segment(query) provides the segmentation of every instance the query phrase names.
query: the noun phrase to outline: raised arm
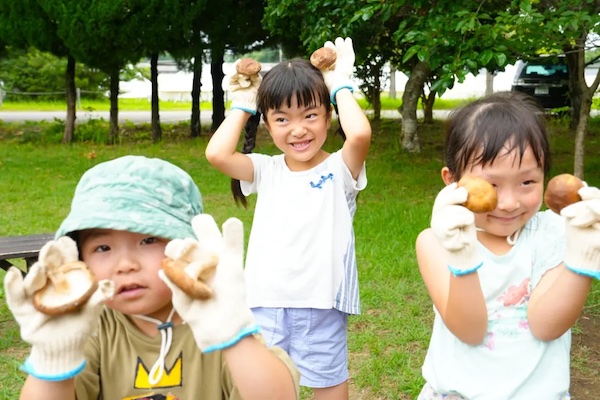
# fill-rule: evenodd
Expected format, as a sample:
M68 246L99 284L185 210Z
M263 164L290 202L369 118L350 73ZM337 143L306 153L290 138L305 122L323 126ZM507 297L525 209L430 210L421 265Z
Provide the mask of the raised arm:
M196 236L202 240L178 239L169 242L164 253L171 259L180 261L186 264L185 271L188 276L195 277L200 275L199 267L204 261L218 255L218 263L214 277L206 279L213 292L213 296L206 300L196 300L191 298L177 286L160 270L159 275L172 290L174 307L185 322L190 326L197 344L201 351L206 353L223 349L233 379L242 397L247 400L292 399L296 397L297 389L290 369L253 336L258 333L258 328L251 310L247 307L243 268L243 258L244 234L242 221L234 218L228 219L223 225L222 235L213 218L206 214L200 214L193 219L192 223Z
M364 112L360 107L352 93L353 85L351 81L355 59L355 55L351 38L344 39L339 37L333 43L329 41L325 43L324 47L328 47L334 50L336 54L336 61L332 66L321 69L325 82L330 91L332 103L337 105L339 120L346 137L342 150L342 158L352 173L353 177L357 178L362 168L370 147L371 137L371 126Z
M51 275L47 272L53 270L53 277L69 274L72 270L60 268L66 265L73 265L78 259L77 246L71 238L63 237L56 241L51 241L42 247L38 261L32 267L24 280L20 271L13 267L6 273L4 284L7 304L20 328L22 339L31 345L31 351L21 369L29 375L21 392L20 399L75 399L74 377L82 371L85 365L84 348L89 337L97 326L99 313L102 309L102 302L113 295L115 285L109 281L101 281L87 302L79 308L60 315L49 315L38 310L50 310L34 304L36 293L50 285ZM62 280L60 292L64 295L77 291L77 288ZM57 304L60 299L58 285L51 304ZM79 280L79 287L84 282Z
M424 231L418 236L416 244L417 259L422 277L434 304L448 329L463 342L472 345L477 345L482 342L487 331L488 314L477 271L482 264L482 259L476 247L477 239L473 212L460 205L467 200L467 191L453 183L442 189L436 197L432 213L431 228Z
M236 62L236 73L229 78L229 89L232 98L231 109L224 121L213 135L206 148L205 155L208 161L221 172L235 179L253 182L253 163L247 156L236 150L241 132L251 116L257 113L256 94L261 81L259 64L258 70L245 71L239 69L240 62L245 60Z
M546 273L532 293L528 307L528 318L531 331L538 339L546 341L556 339L566 332L576 321L583 309L592 283L593 278L600 279L600 190L594 187L583 187L579 191L582 200L563 209L560 214L566 218L566 247L564 263Z

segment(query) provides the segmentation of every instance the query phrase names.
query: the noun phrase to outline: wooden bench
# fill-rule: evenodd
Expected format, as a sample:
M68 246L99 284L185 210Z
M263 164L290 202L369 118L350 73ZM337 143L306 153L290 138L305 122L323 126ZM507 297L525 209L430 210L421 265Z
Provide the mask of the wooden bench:
M54 239L54 233L47 233L45 234L38 234L23 236L0 237L0 268L7 270L12 266L19 266L13 262L14 260L25 259L27 271L37 260L39 252L42 246L47 242Z

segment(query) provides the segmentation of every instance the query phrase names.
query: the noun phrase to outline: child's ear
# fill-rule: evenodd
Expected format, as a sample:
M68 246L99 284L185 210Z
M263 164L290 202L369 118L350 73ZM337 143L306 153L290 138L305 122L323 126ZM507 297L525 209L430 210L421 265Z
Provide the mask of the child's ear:
M441 175L442 179L446 185L448 185L456 181L456 180L453 173L450 171L448 167L443 167L441 171Z
M328 130L331 126L332 120L332 115L333 111L331 108L328 110L327 117L327 128Z

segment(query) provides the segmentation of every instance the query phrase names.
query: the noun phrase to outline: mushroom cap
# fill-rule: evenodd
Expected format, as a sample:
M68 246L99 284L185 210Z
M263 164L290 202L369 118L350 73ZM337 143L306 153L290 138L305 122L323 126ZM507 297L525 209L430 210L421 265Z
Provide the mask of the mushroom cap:
M458 181L458 186L467 189L468 195L466 202L462 204L467 208L475 213L483 213L492 211L496 208L498 201L497 194L494 186L484 179L476 176L464 176Z
M48 315L60 315L78 310L82 306L86 303L98 287L98 283L92 271L81 261L74 261L62 265L56 270L47 272L49 278L45 286L34 293L33 300L33 304L36 309L41 312Z
M253 59L249 58L243 58L237 63L236 67L236 71L240 74L249 76L257 74L261 71L262 66L259 62Z
M313 52L310 58L310 61L313 66L319 69L327 69L331 67L335 64L337 57L336 51L332 48L328 47L322 47Z
M571 174L565 173L557 175L551 179L548 182L544 196L544 201L547 207L559 215L562 208L582 200L578 193L579 189L585 185L582 180Z
M213 289L205 282L215 274L218 259L212 258L194 268L198 273L196 280L185 271L188 264L178 260L173 260L169 258L165 258L162 262L162 269L167 277L186 294L192 298L202 300L206 300L211 298L213 294Z

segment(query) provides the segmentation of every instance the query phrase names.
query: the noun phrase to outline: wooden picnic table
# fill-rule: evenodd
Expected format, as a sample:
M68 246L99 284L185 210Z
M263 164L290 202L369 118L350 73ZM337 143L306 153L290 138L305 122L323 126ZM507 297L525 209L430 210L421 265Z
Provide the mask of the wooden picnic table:
M37 261L38 255L41 248L46 242L54 239L54 233L46 233L44 234L37 234L21 236L16 236L0 237L0 268L7 270L12 266L19 266L13 261L21 259L25 260L27 269Z

